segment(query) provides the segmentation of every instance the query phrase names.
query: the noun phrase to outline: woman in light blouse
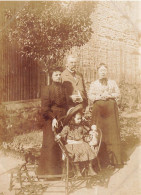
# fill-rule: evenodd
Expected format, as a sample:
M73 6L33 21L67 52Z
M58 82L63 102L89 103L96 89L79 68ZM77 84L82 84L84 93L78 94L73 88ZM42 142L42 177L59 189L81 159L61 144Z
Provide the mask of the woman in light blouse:
M96 126L102 130L102 136L103 134L102 143L106 145L107 151L109 151L112 155L112 162L114 166L118 166L118 167L122 164L121 157L121 151L120 146L121 148L120 137L120 131L119 122L118 111L118 107L117 105L120 99L120 92L118 87L115 81L113 80L108 79L107 76L108 70L106 65L102 63L101 63L98 68L98 75L99 79L91 83L90 88L88 93L88 97L91 103L93 104L92 113L91 125L95 124ZM103 160L105 159L100 159Z

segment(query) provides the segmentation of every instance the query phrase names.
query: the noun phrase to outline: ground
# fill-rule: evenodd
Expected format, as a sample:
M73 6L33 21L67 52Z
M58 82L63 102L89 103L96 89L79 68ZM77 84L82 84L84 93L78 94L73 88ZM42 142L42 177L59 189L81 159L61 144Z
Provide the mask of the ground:
M94 178L91 182L92 186L92 188L88 188L83 184L82 183L81 188L71 193L73 195L104 195L130 195L134 194L137 195L141 194L140 183L141 185L141 177L140 179L141 171L140 162L141 158L140 156L141 148L140 143L136 140L136 135L139 136L139 134L137 134L137 129L139 132L140 121L135 119L139 119L141 115L141 113L137 112L139 113L129 113L131 114L123 113L122 116L123 118L127 118L123 121L122 125L125 127L123 129L128 127L129 132L124 136L125 140L123 138L122 147L124 156L126 160L125 159L125 164L123 168L115 170L111 169L104 169L97 175ZM9 191L10 175L11 170L17 166L23 163L22 159L9 155L4 155L2 151L0 154L1 158L0 159L0 195L13 195L16 193L13 191ZM57 195L65 194L63 193L56 193L55 190L59 188L54 188L51 194L54 195L59 194ZM134 133L131 137L131 132L133 129ZM47 191L42 194L47 195ZM122 137L124 135L124 131L123 130L123 134Z
M83 188L71 193L73 195L88 195L86 194L93 195L122 195L133 195L133 194L137 195L141 194L140 183L141 168L139 163L141 159L140 158L141 146L137 146L133 152L130 157L130 159L127 163L122 169L113 171L112 173L112 170L107 172L107 176L105 170L102 171L103 178L100 184L96 183L98 184L93 185L92 189ZM23 163L22 162L21 160L6 156L2 156L0 162L0 194L7 195L14 195L14 194L13 190L11 193L8 189L9 187L10 175L10 170L19 164ZM53 195L56 195L56 192L54 192ZM97 176L96 176L95 180L99 177ZM44 192L44 195L48 193ZM56 190L55 188L54 191Z

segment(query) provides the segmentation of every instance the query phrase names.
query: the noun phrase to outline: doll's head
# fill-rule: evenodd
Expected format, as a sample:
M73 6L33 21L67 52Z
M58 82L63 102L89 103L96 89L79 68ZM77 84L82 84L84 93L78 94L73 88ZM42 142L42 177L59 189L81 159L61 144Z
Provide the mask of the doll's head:
M97 126L96 125L92 125L91 128L92 131L97 131Z

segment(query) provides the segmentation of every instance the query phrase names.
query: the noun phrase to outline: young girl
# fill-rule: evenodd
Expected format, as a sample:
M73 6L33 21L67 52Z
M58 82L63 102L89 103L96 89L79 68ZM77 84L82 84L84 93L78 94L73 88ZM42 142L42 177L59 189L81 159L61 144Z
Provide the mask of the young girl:
M65 146L67 150L69 155L73 161L74 163L75 169L75 173L77 177L81 176L80 169L80 162L86 162L86 163L88 167L88 175L94 176L95 175L96 175L92 167L92 161L95 157L95 153L92 149L89 144L84 141L85 134L87 134L89 130L89 129L85 127L82 123L82 113L78 106L72 108L68 111L67 116L70 120L69 119L68 125L64 126L63 131L62 129L61 133L56 136L57 139L61 138L61 137L66 139L67 143Z

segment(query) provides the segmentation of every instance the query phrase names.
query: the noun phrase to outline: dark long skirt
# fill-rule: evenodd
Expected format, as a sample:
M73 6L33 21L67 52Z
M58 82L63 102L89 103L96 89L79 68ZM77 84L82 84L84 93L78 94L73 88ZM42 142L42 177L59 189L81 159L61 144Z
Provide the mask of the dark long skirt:
M61 174L62 170L62 153L60 148L58 144L57 143L54 139L54 132L52 130L52 122L53 121L49 120L45 123L43 131L43 141L40 158L39 165L37 169L37 174L42 175L48 174L49 175L54 175Z
M106 146L108 151L111 151L114 155L115 158L113 158L114 162L112 163L117 164L121 164L121 149L120 132L119 121L118 110L117 105L115 100L111 99L109 100L104 101L102 100L96 101L93 106L92 113L92 117L91 124L96 124L98 128L100 128L102 131L102 141Z

